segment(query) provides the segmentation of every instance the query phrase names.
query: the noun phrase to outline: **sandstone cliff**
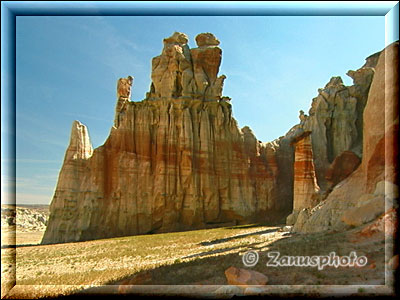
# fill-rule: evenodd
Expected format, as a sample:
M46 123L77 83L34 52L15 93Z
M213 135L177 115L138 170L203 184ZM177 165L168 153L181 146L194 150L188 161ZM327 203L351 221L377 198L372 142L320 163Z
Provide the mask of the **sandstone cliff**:
M332 77L325 87L318 90L318 96L313 99L308 115L300 111L300 123L294 127L296 134L293 142L295 146L295 156L300 157L294 164L294 180L293 213L287 217L287 225L294 225L301 210L310 209L326 198L335 186L351 174L359 166L363 152L363 113L367 100L379 53L367 57L365 64L359 69L355 71L351 70L346 73L353 79L353 85L346 87L340 77Z
M285 151L279 152L280 142L262 143L257 140L250 128L239 129L232 112L228 97L222 97L223 75L218 77L222 51L218 46L219 42L211 33L201 34L196 37L199 48L189 49L187 36L181 33L174 33L171 37L164 39L164 47L161 54L153 59L150 91L142 102L129 101L133 77L122 78L118 81L116 113L114 125L105 144L92 151L86 128L78 122L74 123L68 148L50 209L50 218L42 243L53 243L86 240L119 236L201 228L211 226L273 220L287 214L291 208L291 198L283 198L277 187L286 183L277 183L278 179L287 180L279 171Z
M351 151L361 158L362 154L362 143L363 113L367 100L369 90L374 73L374 62L372 58L367 58L366 64L355 72L351 70L347 73L353 80L353 86L345 86L340 77L332 77L323 89L318 89L318 96L312 100L312 104L309 112L309 116L304 116L302 123L303 130L311 132L313 158L319 187L324 191L329 190L333 186L327 183L326 176L327 171L335 159L345 151Z
M396 158L398 154L398 147L397 143L399 119L398 108L398 47L399 43L395 42L387 47L378 55L371 56L372 63L367 61L368 66L374 66L375 74L368 95L368 100L363 115L363 125L362 160L360 165L351 175L334 187L326 200L309 210L305 209L300 214L294 227L294 231L305 232L315 232L333 229L341 230L354 226L358 226L373 220L385 212L390 210L398 197L398 188L396 184L396 179L398 175L398 164Z
M114 125L105 144L93 150L86 127L77 121L73 123L70 142L51 205L49 222L42 243L55 243L140 234L194 229L240 223L276 221L292 212L286 221L297 231L310 232L355 225L360 220L373 219L382 212L385 186L395 190L389 195L395 195L396 154L398 149L393 147L398 130L397 97L397 73L389 68L396 58L398 43L390 46L384 52L371 55L360 69L347 72L353 80L353 86L345 86L340 77L333 77L313 100L308 115L300 111L300 123L294 126L286 135L267 143L260 142L249 127L240 128L232 115L230 98L222 95L224 75L218 75L222 54L218 40L211 32L196 36L197 48L189 49L187 35L177 32L164 40L162 54L152 59L151 88L142 102L129 101L134 78L130 76L118 80ZM385 106L385 117L376 114Z

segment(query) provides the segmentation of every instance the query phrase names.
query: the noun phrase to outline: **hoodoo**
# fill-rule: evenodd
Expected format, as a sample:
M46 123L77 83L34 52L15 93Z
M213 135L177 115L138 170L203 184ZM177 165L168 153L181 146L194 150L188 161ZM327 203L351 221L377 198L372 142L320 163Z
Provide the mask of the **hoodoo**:
M279 142L261 144L248 127L240 129L232 115L230 98L221 96L226 75L218 75L222 54L218 39L212 33L203 33L196 36L197 48L189 49L188 38L184 33L175 32L172 36L164 39L162 54L152 59L151 87L144 100L139 102L129 101L134 77L120 78L117 85L117 100L114 125L106 142L92 152L82 148L90 146L87 134L77 134L77 130L87 133L85 125L74 126L71 135L71 139L59 177L57 186L50 208L50 218L42 243L55 243L159 232L164 232L261 221L276 220L291 210L291 197L284 198L277 188L280 165L285 163L279 149Z

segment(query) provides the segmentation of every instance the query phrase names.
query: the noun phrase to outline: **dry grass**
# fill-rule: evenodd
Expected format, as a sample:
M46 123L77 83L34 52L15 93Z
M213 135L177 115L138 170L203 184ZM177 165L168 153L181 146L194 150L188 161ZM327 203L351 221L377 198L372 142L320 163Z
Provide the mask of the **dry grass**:
M136 284L167 285L186 285L190 284L213 285L227 284L224 272L230 266L243 267L241 254L250 249L257 250L260 254L260 262L252 269L268 275L270 285L283 284L291 285L298 284L328 285L337 284L364 284L384 280L384 244L381 237L358 244L351 243L348 233L302 235L291 236L279 231L279 227L253 226L236 226L223 228L117 238L75 243L21 247L14 249L2 249L2 259L8 267L12 265L13 251L16 252L16 285L6 297L21 298L29 294L29 298L69 294L92 286L110 284L120 284L135 275L149 274ZM268 251L280 251L282 255L326 255L333 251L338 255L347 255L352 251L356 251L358 255L367 255L368 259L375 264L373 268L369 265L363 268L329 268L319 271L315 268L288 267L272 268L266 266ZM13 272L13 267L2 270L2 279Z

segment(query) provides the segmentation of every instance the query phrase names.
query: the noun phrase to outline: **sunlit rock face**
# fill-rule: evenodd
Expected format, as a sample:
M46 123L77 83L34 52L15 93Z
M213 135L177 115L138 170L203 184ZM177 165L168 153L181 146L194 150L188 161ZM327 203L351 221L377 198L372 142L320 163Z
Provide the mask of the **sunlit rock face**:
M316 181L311 143L310 132L305 132L294 141L295 150L294 173L294 192L293 196L295 200L293 204L293 211L299 211L305 208L313 208L317 203L315 195L319 192L319 188Z
M77 121L73 123L71 137L50 209L50 217L42 243L56 243L141 234L195 229L258 222L275 222L294 212L287 218L297 231L307 232L342 228L359 220L360 211L368 211L371 217L381 211L382 186L394 186L397 169L397 148L393 148L398 134L398 73L392 67L398 60L398 43L390 46L383 52L370 56L362 68L347 73L353 80L353 86L345 86L340 77L333 77L312 101L308 116L301 111L299 124L294 126L283 136L271 142L261 143L247 125L241 129L232 115L231 99L223 95L223 83L227 76L218 74L222 56L219 40L212 33L201 33L196 38L197 48L189 49L187 35L176 32L171 36L164 39L162 53L151 61L151 87L144 100L137 102L130 101L133 76L118 79L114 124L104 145L93 150L86 127ZM365 207L362 201L374 201Z
M147 97L153 99L157 99L161 98L165 99L181 97L192 99L206 100L221 100L223 84L226 77L225 75L218 76L219 69L222 57L222 50L218 46L220 42L212 33L204 33L200 34L196 37L196 41L198 48L189 49L188 42L188 38L184 33L175 32L172 36L163 40L164 47L161 54L152 60L152 83L150 92Z
M280 186L288 187L289 193L292 189L291 146L282 139L269 143L260 143L249 127L239 128L232 114L230 98L221 96L224 76L218 76L222 52L217 38L210 33L200 34L195 38L199 48L189 49L186 34L176 32L171 37L164 39L162 53L152 60L152 84L145 100L131 103L130 98L133 77L122 78L118 81L115 123L105 143L93 151L86 149L84 145L89 145L88 136L74 128L51 206L50 219L42 243L55 243L140 234L175 231L254 222L276 221L290 211L292 199L279 190ZM290 175L279 174L281 169ZM85 126L81 131L87 133Z

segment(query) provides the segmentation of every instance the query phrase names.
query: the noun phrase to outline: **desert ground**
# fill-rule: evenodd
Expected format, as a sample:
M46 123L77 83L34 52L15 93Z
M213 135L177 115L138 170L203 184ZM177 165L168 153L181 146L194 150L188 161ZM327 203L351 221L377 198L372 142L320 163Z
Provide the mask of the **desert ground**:
M13 247L2 238L2 298L35 298L52 297L81 293L89 295L102 293L111 294L137 293L145 294L182 295L219 297L268 293L285 294L313 293L318 294L391 294L390 266L394 263L385 255L385 248L392 246L393 242L385 238L384 232L369 230L370 224L344 232L321 233L304 235L291 233L286 225L268 226L256 224L180 232L133 236L82 242L47 245L39 245L43 231L40 224L28 225L36 222L27 220L42 212L46 217L46 209L29 208L30 212L25 211L25 219L19 218L17 209L17 225L2 226L2 231L15 232L17 246ZM321 270L315 267L288 266L268 267L268 252L278 251L283 256L300 256L329 255L332 251L338 256L347 256L354 250L358 256L365 256L368 260L367 265L360 267L325 267ZM230 285L225 272L231 266L236 268L259 272L268 278L267 284L262 286ZM245 266L242 259L244 254L250 250L256 251L259 255L258 264L250 267ZM18 220L24 220L25 226L18 226Z

